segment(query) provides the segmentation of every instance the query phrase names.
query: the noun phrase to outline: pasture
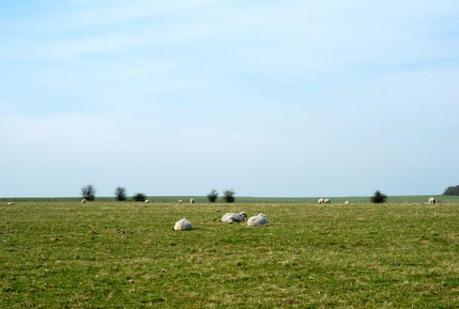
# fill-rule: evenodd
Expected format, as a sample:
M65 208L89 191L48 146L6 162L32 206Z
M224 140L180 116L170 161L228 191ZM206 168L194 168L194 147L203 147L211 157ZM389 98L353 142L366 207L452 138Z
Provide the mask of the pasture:
M395 203L372 205L362 202L345 206L341 204L319 205L310 203L273 201L261 203L211 204L140 203L128 202L98 201L85 204L64 201L18 201L15 206L0 205L0 308L39 307L43 308L122 307L272 307L372 307L457 308L459 304L459 203L455 202L434 205ZM262 212L268 215L269 225L257 228L248 228L243 224L220 224L220 217L227 211L245 211L249 216ZM194 224L194 231L172 232L172 225L184 216Z

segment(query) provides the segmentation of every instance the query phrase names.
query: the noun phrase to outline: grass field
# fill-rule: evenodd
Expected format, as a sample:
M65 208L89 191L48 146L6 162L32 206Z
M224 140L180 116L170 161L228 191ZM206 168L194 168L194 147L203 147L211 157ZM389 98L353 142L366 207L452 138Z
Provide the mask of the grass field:
M0 308L40 307L44 308L117 307L207 307L372 307L459 308L459 203L451 202L432 206L394 202L386 205L354 204L346 206L337 203L323 206L313 204L275 201L258 203L176 205L157 203L146 205L142 203L104 201L82 204L71 201L36 202L24 201L12 206L0 204ZM242 224L224 225L218 221L224 212L243 210L252 215L262 211L269 216L269 226L251 229ZM171 228L174 222L183 217L190 219L196 228L186 232L173 232Z

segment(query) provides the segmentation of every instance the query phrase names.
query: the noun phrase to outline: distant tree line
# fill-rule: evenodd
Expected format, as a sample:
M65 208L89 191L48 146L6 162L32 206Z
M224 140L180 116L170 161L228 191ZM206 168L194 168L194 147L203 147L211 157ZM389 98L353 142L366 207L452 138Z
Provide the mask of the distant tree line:
M81 188L81 197L87 201L94 201L96 197L96 189L94 185L90 184ZM127 191L125 187L120 186L115 189L114 195L116 201L127 201L128 199ZM227 203L234 203L236 199L235 196L235 192L232 190L225 190L223 193L223 201ZM211 203L216 203L218 200L219 194L217 190L212 190L207 196L208 201ZM140 201L144 201L148 198L144 193L138 192L132 196L132 200L142 202Z
M444 195L459 195L459 185L455 186L451 186L446 189L445 190L443 194Z

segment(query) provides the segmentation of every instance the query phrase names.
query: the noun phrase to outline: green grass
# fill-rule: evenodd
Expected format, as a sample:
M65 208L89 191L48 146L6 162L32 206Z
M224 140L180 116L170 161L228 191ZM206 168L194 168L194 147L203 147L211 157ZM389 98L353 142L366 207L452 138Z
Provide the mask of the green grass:
M384 205L357 204L346 206L338 203L323 206L303 203L253 203L229 205L212 205L206 204L184 205L102 201L85 204L70 201L38 202L27 201L11 206L0 204L0 308L40 307L44 308L119 307L220 307L370 307L457 308L459 304L459 203L438 204L433 206L395 203ZM241 224L225 225L218 221L224 212L243 210L250 215L265 212L271 221L268 226L251 229ZM197 229L185 232L172 232L173 222L183 217L189 218Z

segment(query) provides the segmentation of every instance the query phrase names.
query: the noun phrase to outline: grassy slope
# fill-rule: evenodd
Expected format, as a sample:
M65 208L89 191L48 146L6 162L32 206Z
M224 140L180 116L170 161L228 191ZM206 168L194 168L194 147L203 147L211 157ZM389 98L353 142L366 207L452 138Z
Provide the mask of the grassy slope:
M158 305L200 307L207 305L248 306L294 306L421 307L459 307L459 203L433 206L394 204L379 206L364 204L346 206L342 205L281 204L259 203L229 205L188 205L97 202L84 205L74 202L19 202L15 207L0 206L0 308L8 308L32 306L50 307L89 307ZM244 210L250 214L265 212L270 218L269 226L249 230L243 224L225 225L218 222L220 215L229 210ZM172 223L184 216L191 220L197 229L187 232L171 232Z

